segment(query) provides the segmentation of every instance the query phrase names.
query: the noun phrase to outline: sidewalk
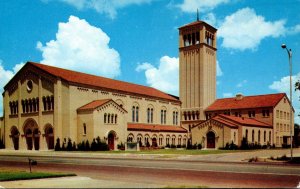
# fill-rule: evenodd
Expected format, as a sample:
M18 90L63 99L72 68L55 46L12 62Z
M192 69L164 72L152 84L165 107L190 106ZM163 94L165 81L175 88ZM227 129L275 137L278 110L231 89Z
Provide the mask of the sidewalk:
M10 181L0 182L0 188L55 188L164 188L168 186L166 185L165 185L138 183L116 181L116 180L112 181L106 180L92 179L88 177L83 177L77 176L75 177L66 177L56 178L38 179L28 180Z

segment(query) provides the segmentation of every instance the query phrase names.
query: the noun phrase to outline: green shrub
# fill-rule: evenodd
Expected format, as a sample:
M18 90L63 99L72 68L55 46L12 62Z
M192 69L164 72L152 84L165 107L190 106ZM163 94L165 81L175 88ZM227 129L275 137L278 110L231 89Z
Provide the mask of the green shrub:
M60 143L60 139L58 138L57 137L55 147L55 151L60 151L61 150Z

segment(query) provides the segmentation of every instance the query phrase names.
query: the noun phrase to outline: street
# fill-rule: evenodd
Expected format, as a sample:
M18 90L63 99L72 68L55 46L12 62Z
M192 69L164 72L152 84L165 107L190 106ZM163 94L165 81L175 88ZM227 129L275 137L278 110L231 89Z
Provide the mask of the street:
M34 159L38 161L38 165L32 168L35 171L42 171L65 172L74 173L81 177L88 177L97 180L104 180L112 183L116 182L116 187L130 187L134 183L139 183L141 187L151 186L154 187L177 187L181 186L194 187L200 186L213 187L244 187L248 188L267 187L278 188L291 187L295 188L300 183L300 166L263 164L258 163L214 162L189 161L166 159L141 159L115 158L83 157L77 156L76 158L68 157L35 156ZM28 170L28 157L20 156L10 156L0 155L0 168L12 168ZM117 185L117 182L121 182L123 185ZM5 187L4 183L0 183L1 186Z

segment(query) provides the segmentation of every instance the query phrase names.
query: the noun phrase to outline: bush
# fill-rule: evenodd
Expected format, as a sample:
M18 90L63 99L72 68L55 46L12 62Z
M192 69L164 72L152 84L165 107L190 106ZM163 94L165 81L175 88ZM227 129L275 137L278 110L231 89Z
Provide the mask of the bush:
M198 150L202 149L202 145L200 143L197 145L197 149L200 149Z
M170 147L172 148L176 148L176 145L172 144L171 145Z
M241 146L240 149L245 150L249 149L250 148L247 140L244 136L241 142Z
M55 151L60 151L61 150L60 143L60 139L58 138L57 137L55 147Z
M184 144L180 147L182 148L186 148L186 145Z
M121 141L121 143L117 145L117 148L120 150L125 150L125 146ZM150 147L150 144L149 145ZM148 147L148 146L147 145L147 147Z
M67 149L67 151L72 151L73 150L72 146L72 142L70 138L68 138Z
M74 143L73 141L72 150L75 151L77 150L76 145L75 141Z
M170 144L168 144L164 147L169 148L170 148Z
M85 151L89 151L90 149L90 145L88 140L86 140L85 147Z
M182 147L179 143L176 147L177 148L181 148Z

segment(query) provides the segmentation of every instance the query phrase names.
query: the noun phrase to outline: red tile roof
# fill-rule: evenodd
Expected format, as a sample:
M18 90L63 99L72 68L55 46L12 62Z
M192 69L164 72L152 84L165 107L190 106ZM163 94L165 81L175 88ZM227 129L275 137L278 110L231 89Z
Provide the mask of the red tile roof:
M71 82L78 84L87 85L93 87L101 88L111 90L118 92L118 91L123 92L142 95L148 97L152 97L156 98L169 100L179 102L178 98L158 90L154 88L135 84L117 80L107 78L88 74L83 73L69 70L50 66L38 63L30 62L26 63L34 66L50 74L60 78L66 81Z
M149 124L135 123L128 123L127 125L128 131L144 131L161 132L175 132L186 133L187 131L187 130L183 128L178 126L160 125Z
M204 123L212 121L215 121L225 125L225 126L237 129L237 128L242 126L257 127L268 128L272 128L272 125L262 122L252 118L247 118L231 116L226 115L222 114L220 114L206 121L196 125L193 127L196 127Z
M272 128L272 125L270 125L266 123L259 121L253 118L248 118L240 117L230 116L221 114L211 118L214 120L226 122L232 122L229 124L234 125L250 126L263 127L268 127Z
M105 99L101 100L95 100L77 109L80 110L92 110L100 106L101 106L110 101L112 101L112 99Z
M277 105L282 98L286 96L286 94L284 93L280 93L276 94L259 95L255 96L245 96L241 99L240 100L236 99L236 97L231 98L217 99L214 103L207 107L205 111L227 110L232 109L241 109L254 108L269 107L273 107Z

